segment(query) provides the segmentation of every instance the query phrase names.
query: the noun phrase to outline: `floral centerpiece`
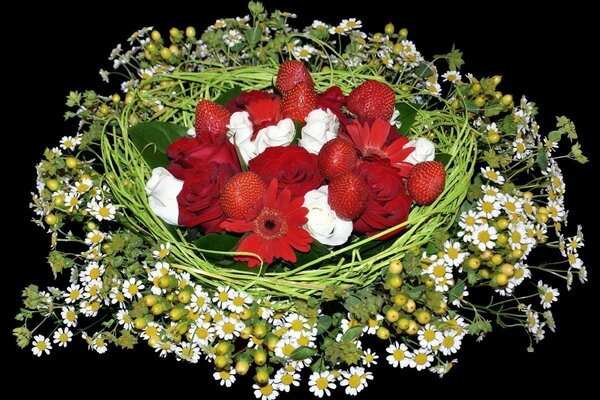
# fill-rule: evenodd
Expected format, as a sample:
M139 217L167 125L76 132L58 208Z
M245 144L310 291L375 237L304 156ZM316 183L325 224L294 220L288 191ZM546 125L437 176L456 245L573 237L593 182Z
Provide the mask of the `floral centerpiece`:
M130 348L143 341L161 355L196 364L204 358L215 365L214 378L229 388L239 375L253 374L255 397L270 400L304 382L315 396L322 397L340 391L355 396L374 378L368 368L384 359L392 366L444 374L450 370L463 340L472 335L480 340L494 327L521 326L533 345L555 326L550 309L560 293L548 279L563 278L570 289L575 276L584 283L587 273L577 251L584 245L582 232L563 233L565 184L556 158L567 157L585 163L572 121L558 117L556 129L544 135L535 120L536 104L500 92L501 76L478 78L460 72L463 62L458 49L427 62L407 36L407 30L386 26L384 34L367 35L356 18L332 25L317 21L300 31L287 25L293 14L265 11L261 4L250 2L248 17L218 20L199 35L193 27L169 30L168 39L152 28L140 29L110 54L115 72L100 71L104 79L123 79L120 92L107 97L92 91L69 94L67 117L79 120L79 130L46 152L37 167L38 181L32 204L38 224L51 232L51 249L48 260L55 274L65 276L65 287L41 289L33 284L23 290L24 306L16 318L24 324L14 329L18 345L40 356L82 337L93 351L104 353L111 346ZM552 266L529 256L542 248L552 248L565 260ZM381 348L369 349L362 341L371 334L382 340ZM560 152L559 143L572 145L567 153Z

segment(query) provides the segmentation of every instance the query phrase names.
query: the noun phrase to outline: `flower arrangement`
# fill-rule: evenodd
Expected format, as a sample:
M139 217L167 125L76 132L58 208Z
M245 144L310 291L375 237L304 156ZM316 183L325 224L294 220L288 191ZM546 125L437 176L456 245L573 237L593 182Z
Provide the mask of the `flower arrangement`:
M521 326L534 343L555 325L550 310L560 293L546 281L561 276L570 288L574 276L585 282L586 270L578 254L584 240L580 229L572 236L565 236L564 182L557 160L559 142L572 142L568 157L584 162L573 123L561 116L555 130L543 136L535 120L536 104L498 92L501 78L461 77L461 54L457 49L428 63L403 31L388 26L384 35L364 35L358 20L350 19L333 26L317 21L302 31L288 27L289 13L267 13L260 4L250 3L250 17L220 20L198 36L193 28L170 30L168 40L148 27L130 37L130 49L116 48L110 59L127 76L119 93L107 98L94 92L70 93L68 117L80 120L78 133L63 138L59 147L47 150L38 168L38 186L33 202L37 222L52 233L49 262L55 274L70 275L64 289L28 287L24 290L23 326L14 330L18 344L41 356L81 336L93 351L104 353L110 345L129 349L144 340L161 355L195 363L203 357L215 364L214 378L229 387L238 375L253 374L255 397L271 399L299 384L303 369L309 390L320 398L338 391L353 395L363 390L373 378L368 368L384 357L391 366L445 374L455 362L455 355L467 335L483 338L493 327ZM566 257L562 265L544 264L529 255L549 247ZM365 349L364 339L373 334L385 343L380 350ZM107 80L122 75L100 71Z

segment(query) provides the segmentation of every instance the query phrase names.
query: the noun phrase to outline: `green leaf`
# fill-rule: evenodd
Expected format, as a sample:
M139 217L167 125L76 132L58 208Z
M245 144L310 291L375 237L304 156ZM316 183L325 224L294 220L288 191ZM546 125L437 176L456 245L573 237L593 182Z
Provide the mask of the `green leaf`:
M572 153L575 158L579 163L584 164L588 162L589 161L587 157L582 153L581 146L579 143L575 143L572 147L571 149Z
M317 259L329 253L329 250L324 245L314 239L311 245L311 249L309 252L305 253L300 252L296 252L297 259L296 266L300 266L307 263Z
M504 106L500 103L496 103L498 104L493 104L485 108L484 116L489 117L500 115L499 114L504 110Z
M462 279L458 281L458 282L449 292L449 301L451 302L454 300L460 299L465 289L465 283L464 279Z
M248 41L249 44L253 45L259 42L262 36L262 32L260 28L258 27L255 27L248 29L246 33L246 37Z
M345 300L343 305L346 310L350 312L353 308L354 307L359 306L362 302L360 298L356 296L352 295L349 295Z
M417 76L425 79L433 75L433 72L429 65L425 63L421 63L415 70L415 72Z
M293 145L297 145L300 139L302 134L301 132L303 125L300 121L296 121L294 122L295 126L295 135L291 143Z
M417 113L420 108L417 104L413 103L404 102L400 102L396 104L396 108L400 114L398 120L401 124L399 130L400 134L407 135L415 120Z
M236 85L230 89L222 93L215 101L215 103L222 105L226 105L228 101L234 98L239 96L242 92L242 90L240 86Z
M231 235L233 234L223 233L218 234L216 233L210 233L198 239L193 242L198 249L209 250L220 252L227 252L234 251L240 238L239 236ZM222 256L219 257L217 254L205 254L206 257L215 259L216 258L222 258Z
M349 342L353 341L357 339L361 336L363 328L362 325L358 325L351 328L350 327L342 337L341 341L344 342Z
M140 152L143 158L150 168L165 167L169 166L169 160L166 154L166 150L169 145L177 139L186 135L186 128L182 126L174 124L162 122L148 122L138 124L130 128L128 133L133 144Z
M313 356L317 353L317 349L311 347L301 346L297 348L296 348L289 357L290 359L295 360L297 361L302 360L309 358Z
M424 285L420 285L412 288L411 289L403 290L403 293L409 297L413 299L418 299L424 291L425 287Z
M449 162L451 158L451 155L446 153L439 153L435 155L435 161L441 162L442 164L447 165Z
M320 315L318 319L317 326L318 334L321 334L326 331L330 328L333 322L333 319L328 315Z

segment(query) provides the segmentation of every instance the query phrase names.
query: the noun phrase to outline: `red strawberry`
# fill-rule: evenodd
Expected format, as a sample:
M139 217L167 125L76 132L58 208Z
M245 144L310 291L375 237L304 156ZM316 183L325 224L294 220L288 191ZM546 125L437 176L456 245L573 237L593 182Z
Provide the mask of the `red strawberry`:
M291 118L297 121L304 122L309 113L317 107L316 95L313 88L312 83L302 82L297 84L283 96L280 108L284 118Z
M301 61L289 60L284 62L280 65L275 84L275 86L282 94L286 94L290 90L297 84L301 82L307 82L312 87L314 86L312 78L308 70Z
M334 138L323 145L318 155L317 164L322 176L330 180L346 172L351 172L355 169L358 158L356 150L352 144L345 140L338 138Z
M395 95L393 90L386 84L378 81L368 80L356 88L349 94L347 104L348 110L358 116L363 121L371 122L378 118L389 121L393 114L395 103Z
M224 134L228 131L227 125L229 124L231 113L224 107L211 101L202 99L198 103L196 109L196 116L195 127L196 135L199 136L203 134L207 134L213 136Z
M221 207L225 216L231 219L238 220L242 220L246 218L251 218L253 214L260 211L256 209L256 202L261 199L266 189L266 185L260 176L252 172L242 172L235 175L229 179L223 188L220 198Z
M348 172L337 177L330 181L328 191L328 202L331 207L336 213L339 218L345 220L353 220L362 215L366 208L369 195L369 189L363 178L353 172Z
M408 176L407 188L409 193L417 204L422 205L429 205L443 192L445 184L445 169L442 163L435 161L425 161L417 164L412 168Z

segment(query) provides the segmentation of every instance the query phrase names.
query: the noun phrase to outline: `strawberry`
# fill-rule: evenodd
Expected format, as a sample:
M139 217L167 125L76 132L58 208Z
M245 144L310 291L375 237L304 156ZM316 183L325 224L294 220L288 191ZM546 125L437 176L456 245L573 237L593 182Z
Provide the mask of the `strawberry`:
M422 205L429 205L443 192L445 184L445 169L442 163L435 161L424 161L416 164L411 170L408 176L407 188L409 193L417 204Z
M304 122L309 113L317 107L317 100L312 83L305 82L301 82L297 84L283 96L280 108L284 118L291 118L297 121Z
M256 209L257 201L261 199L266 190L266 185L260 176L252 172L242 172L235 175L229 179L223 188L220 198L220 204L224 215L229 218L236 220L251 219L259 210Z
M307 82L312 87L314 87L312 78L308 70L301 61L289 60L284 62L280 65L275 84L275 86L282 94L286 94L290 90L297 84L301 82Z
M395 103L395 95L393 90L386 84L378 81L368 80L356 88L349 94L347 102L347 107L349 111L356 115L362 120L367 122L371 122L378 118L389 121L393 114Z
M351 172L355 169L358 158L356 150L352 144L345 140L338 138L334 138L323 145L318 155L317 161L317 165L322 176L330 180L346 172Z
M207 134L214 137L218 135L225 134L228 130L227 126L230 120L231 112L224 107L211 101L202 99L198 103L196 109L196 115L195 128L196 134L199 138L203 134Z
M336 177L330 181L328 189L328 202L331 207L336 213L339 218L345 220L354 220L364 213L366 208L369 195L369 189L363 178L353 172L348 172Z

